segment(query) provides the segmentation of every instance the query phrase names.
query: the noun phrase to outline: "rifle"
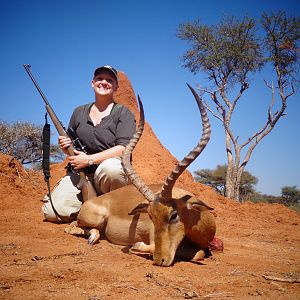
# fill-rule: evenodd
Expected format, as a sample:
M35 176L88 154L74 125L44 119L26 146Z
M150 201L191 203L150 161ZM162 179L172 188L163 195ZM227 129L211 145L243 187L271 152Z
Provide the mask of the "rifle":
M73 144L77 149L82 151L86 153L85 146L81 143L76 134L73 128L69 128L67 132L64 127L57 117L55 113L49 103L44 94L37 83L30 70L31 66L28 64L23 64L24 67L28 74L41 96L45 103L45 108L51 119L56 128L59 135L69 137L71 138L73 145L71 145L67 148L67 153L71 156L75 155ZM93 185L87 178L83 170L79 170L78 173L80 177L80 180L77 186L81 191L83 200L84 203L86 201L98 195L97 194Z

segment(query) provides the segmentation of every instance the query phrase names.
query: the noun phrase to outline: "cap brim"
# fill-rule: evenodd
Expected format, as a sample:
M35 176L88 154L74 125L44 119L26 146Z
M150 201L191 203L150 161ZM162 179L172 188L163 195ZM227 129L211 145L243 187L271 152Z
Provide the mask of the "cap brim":
M100 73L104 71L108 71L109 72L114 76L118 83L118 79L117 72L116 70L115 72L113 68L106 67L105 66L97 68L94 72L94 77Z

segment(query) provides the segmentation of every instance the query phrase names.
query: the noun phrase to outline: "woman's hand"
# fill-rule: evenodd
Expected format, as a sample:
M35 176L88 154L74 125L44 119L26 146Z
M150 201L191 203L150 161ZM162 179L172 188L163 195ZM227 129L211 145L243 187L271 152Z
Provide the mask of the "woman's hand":
M66 153L67 148L72 144L72 142L70 138L65 136L59 136L58 139L58 144L62 151L64 151Z
M69 156L68 159L72 167L76 170L78 170L86 167L90 164L88 164L89 159L89 155L88 155L83 152L76 150L74 150L75 155L73 156Z

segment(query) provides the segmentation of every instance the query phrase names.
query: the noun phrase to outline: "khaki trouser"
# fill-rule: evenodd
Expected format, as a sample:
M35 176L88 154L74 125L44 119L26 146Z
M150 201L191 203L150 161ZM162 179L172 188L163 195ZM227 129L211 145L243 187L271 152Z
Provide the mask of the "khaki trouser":
M53 205L58 214L65 218L64 220L69 218L71 222L71 214L75 214L80 210L82 203L81 191L76 187L79 181L79 174L68 172L67 175L60 180L51 193L51 197ZM128 181L121 164L120 158L116 157L103 161L97 168L92 179L96 190L99 195L103 194L121 187L127 185ZM42 207L42 211L46 220L52 222L61 222L61 220L57 217L52 208L48 194L43 199L44 203Z

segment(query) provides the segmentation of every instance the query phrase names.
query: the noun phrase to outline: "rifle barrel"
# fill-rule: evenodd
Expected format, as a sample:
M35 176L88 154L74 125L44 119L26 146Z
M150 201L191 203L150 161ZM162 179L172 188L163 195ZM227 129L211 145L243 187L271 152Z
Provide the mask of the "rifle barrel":
M31 66L28 64L23 64L24 67L31 79L38 91L42 97L45 103L45 107L50 117L60 136L63 136L70 137L66 131L63 125L58 118L55 113L38 84L32 74L30 70ZM68 149L67 150L69 154L70 155L74 155L74 148L72 144L68 147Z
M46 98L35 79L32 74L30 70L31 66L28 64L23 64L24 67L31 79L40 94L44 101L46 105L46 109L59 134L65 136L69 136L61 122L60 122L52 108ZM83 202L84 202L97 196L97 193L93 185L86 177L84 170L79 170L78 172L80 177L80 181L77 186L78 186L78 188L82 190L82 192ZM68 148L67 150L69 155L74 155L74 148L72 143ZM82 145L82 149L80 150L84 151L84 145L80 144ZM73 141L72 137L70 137L72 141L73 143Z
M23 65L25 69L30 77L32 81L36 87L38 91L43 99L46 105L50 106L49 103L41 89L33 76L30 70L31 66L29 64L25 64Z

